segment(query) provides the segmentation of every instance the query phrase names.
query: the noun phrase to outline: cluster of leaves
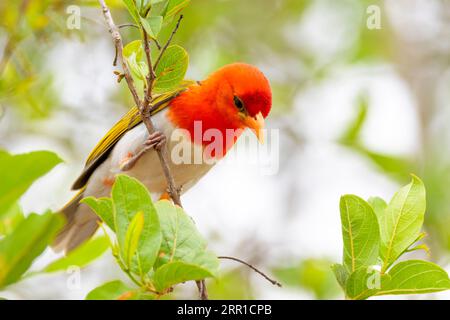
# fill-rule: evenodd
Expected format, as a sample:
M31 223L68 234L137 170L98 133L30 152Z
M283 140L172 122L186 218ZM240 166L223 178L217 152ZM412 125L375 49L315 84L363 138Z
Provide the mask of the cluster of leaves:
M26 274L35 259L40 256L51 242L64 223L62 216L47 211L43 214L32 213L25 216L18 202L20 198L27 190L35 180L47 173L62 160L55 154L47 151L38 151L22 154L12 155L4 151L0 151L0 197L0 289L19 281L25 277L44 272L53 272L65 270L70 266L75 265L79 267L86 265L104 253L108 248L107 239L103 237L91 240L67 256L54 261L41 271Z
M52 86L53 78L46 68L45 60L52 45L69 31L66 27L66 16L65 11L68 4L62 0L53 0L33 1L23 0L21 1L1 1L0 6L0 14L2 18L0 22L0 33L5 42L0 51L0 103L11 104L24 116L36 118L47 117L58 105L58 95Z
M450 195L447 182L450 177L450 169L448 156L441 152L441 141L430 141L423 139L422 143L425 143L421 150L425 150L422 155L415 157L407 157L377 152L366 147L363 142L361 133L366 122L370 107L370 102L367 96L363 95L358 99L356 115L349 126L339 140L341 144L352 149L371 161L381 172L389 176L402 183L409 172L421 172L421 176L426 184L429 191L427 196L428 208L428 213L425 219L425 225L433 236L432 242L437 249L450 250L450 232L447 226L450 220L448 199Z
M334 264L332 268L339 283L343 289L348 299L364 299L376 295L426 293L435 292L450 289L450 280L446 272L436 264L421 260L407 260L396 263L405 253L420 249L428 250L424 244L417 244L425 235L421 230L423 224L426 205L425 188L421 180L413 175L411 183L401 188L392 198L388 205L383 199L376 197L366 201L354 195L346 195L341 198L340 207L344 248L342 264Z
M128 0L123 1L137 26L147 34L154 46L151 51L152 53L157 49L162 56L160 57L155 57L153 66L155 74L155 78L152 84L152 89L154 93L163 93L174 89L183 80L188 67L189 59L188 54L181 46L175 45L171 45L164 49L158 42L158 37L161 31L171 23L176 15L189 4L190 0L144 0L140 1ZM146 58L143 40L135 40L128 43L123 50L123 56L129 66L134 77L139 81L143 81L145 86L150 84L145 83L148 73L148 68Z
M103 198L97 199L90 197L86 198L82 201L90 206L102 220L116 235L110 239L113 254L121 268L139 288L131 288L118 280L107 283L95 289L88 294L87 299L152 299L171 292L174 285L190 280L200 280L217 275L219 265L218 258L212 253L206 250L206 243L199 233L190 217L179 207L166 200L153 203L150 195L145 186L135 179L124 175L118 175L111 191L111 198Z

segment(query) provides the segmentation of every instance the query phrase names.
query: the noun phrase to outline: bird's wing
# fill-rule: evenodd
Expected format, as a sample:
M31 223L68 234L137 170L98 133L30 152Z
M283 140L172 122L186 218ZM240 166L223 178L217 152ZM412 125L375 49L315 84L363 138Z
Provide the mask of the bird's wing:
M84 169L72 186L73 191L83 188L86 184L91 175L95 170L108 156L114 146L126 132L133 128L142 122L139 112L136 106L135 106L126 113L107 133L92 150L87 159ZM155 96L153 100L153 105L159 105L156 109L151 112L151 116L166 108L170 103L170 101L180 93L186 90L191 85L196 82L187 80L182 82L178 88L170 92Z

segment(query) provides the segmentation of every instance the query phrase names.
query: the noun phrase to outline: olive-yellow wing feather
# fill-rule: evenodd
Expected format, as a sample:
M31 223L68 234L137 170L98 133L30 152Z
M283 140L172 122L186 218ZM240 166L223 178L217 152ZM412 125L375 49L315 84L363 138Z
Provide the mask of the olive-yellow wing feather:
M137 107L133 107L113 126L94 148L88 157L83 171L74 183L72 187L73 190L77 190L84 187L92 174L95 170L108 156L113 147L125 133L133 128L142 122L139 112ZM151 116L166 108L170 103L170 101L189 86L195 83L194 81L183 81L179 88L170 92L155 96L152 103L159 106L151 112Z

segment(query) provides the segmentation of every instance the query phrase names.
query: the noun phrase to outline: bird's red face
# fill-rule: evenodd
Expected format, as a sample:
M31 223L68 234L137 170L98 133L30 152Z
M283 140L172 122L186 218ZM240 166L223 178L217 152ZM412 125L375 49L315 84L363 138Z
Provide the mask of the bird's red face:
M242 63L234 63L226 66L220 69L211 76L211 80L216 80L219 87L217 93L217 106L222 116L228 122L230 127L234 129L238 129L249 128L254 132L260 142L264 141L263 131L264 125L264 120L268 115L271 109L272 101L272 95L269 82L262 72L254 66Z
M249 128L254 132L260 142L264 140L263 132L264 120L270 112L272 101L272 97L270 85L263 73L253 66L241 63L235 63L223 67L212 74L198 85L194 85L172 101L169 116L171 120L177 127L188 130L193 142L206 146L220 144L222 148L221 152L214 153L215 158L225 154L234 144L244 129ZM221 142L216 141L212 142L204 137L211 128L221 133ZM201 122L201 129L196 128L195 124ZM200 135L196 134L196 130L201 130Z

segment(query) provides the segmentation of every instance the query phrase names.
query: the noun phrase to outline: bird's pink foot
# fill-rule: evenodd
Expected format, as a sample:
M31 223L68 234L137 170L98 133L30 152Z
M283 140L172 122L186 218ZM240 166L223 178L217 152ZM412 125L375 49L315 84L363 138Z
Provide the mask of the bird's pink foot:
M144 143L144 145L148 148L153 148L157 150L161 150L161 149L164 145L166 142L166 138L164 134L160 131L154 131Z
M165 135L160 131L156 131L151 134L145 142L144 141L143 147L140 151L133 155L128 154L121 162L120 169L123 171L127 171L133 168L137 162L144 154L150 150L154 149L159 151L164 145L166 141Z

